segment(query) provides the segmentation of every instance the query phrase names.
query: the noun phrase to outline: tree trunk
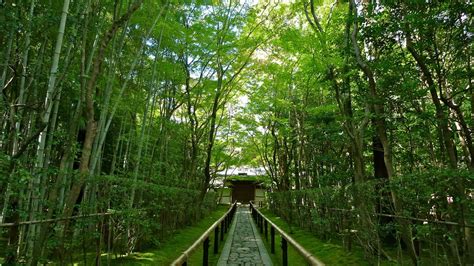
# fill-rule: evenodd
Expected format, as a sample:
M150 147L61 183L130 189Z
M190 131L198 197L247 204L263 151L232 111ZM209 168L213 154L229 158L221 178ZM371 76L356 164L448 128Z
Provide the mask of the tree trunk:
M95 120L94 99L96 83L101 71L101 66L104 59L107 46L119 28L121 28L130 18L135 11L140 7L143 0L135 0L126 13L122 15L119 19L115 21L101 39L98 53L94 60L92 73L87 85L85 96L86 130L84 144L83 144L79 167L80 177L73 183L64 207L63 217L68 217L72 215L74 208L84 184L86 178L90 173L90 161L93 143L96 135L97 123ZM64 221L63 236L66 237L69 227L69 220Z
M354 20L353 30L351 35L351 39L358 66L364 73L368 81L368 86L370 95L375 103L371 104L371 109L375 116L374 120L378 137L383 148L384 156L384 161L387 172L387 176L390 180L395 177L395 172L392 159L392 151L390 142L387 135L386 122L385 122L383 106L378 103L377 85L376 84L374 74L372 70L362 58L359 47L358 46L356 37L358 32L357 19L357 7L354 0L351 0L350 4L350 8L352 8ZM402 238L407 246L408 252L414 264L418 264L418 256L414 247L412 233L409 221L402 219L397 219L397 221L400 225ZM400 214L402 210L402 207L399 202L398 196L395 191L391 191L392 200L396 214Z
M208 137L208 142L206 152L206 158L204 168L204 175L205 179L203 181L201 191L201 200L203 200L208 188L209 184L211 180L211 172L210 167L212 156L212 152L216 135L217 128L216 127L217 113L222 89L223 77L223 70L219 60L218 66L217 77L217 86L215 95L210 116L210 129Z
M443 143L441 143L446 149L448 160L449 166L454 169L457 168L457 156L455 148L453 141L452 133L449 128L449 121L444 111L433 80L431 73L428 68L422 56L418 54L418 53L413 46L409 33L407 33L407 48L408 50L415 60L422 73L424 79L428 86L432 100L435 106L437 122L441 132L441 136Z

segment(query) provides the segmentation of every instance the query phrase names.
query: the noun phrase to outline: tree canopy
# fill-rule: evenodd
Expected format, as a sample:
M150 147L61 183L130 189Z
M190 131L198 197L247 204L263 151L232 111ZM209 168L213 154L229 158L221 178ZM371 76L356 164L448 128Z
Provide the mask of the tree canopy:
M217 198L212 188L218 172L233 166L263 167L268 177L268 203L275 212L317 232L322 238L331 238L348 230L358 229L358 242L368 258L399 259L386 250L398 246L415 265L425 260L458 264L473 263L474 166L473 1L338 1L330 0L256 1L96 0L74 1L0 0L0 126L0 223L13 224L0 231L0 242L6 242L6 253L1 255L6 263L26 262L33 265L50 260L69 261L85 240L94 243L98 261L102 252L130 253L144 246L156 245L172 231L187 224L190 217L200 218L217 204ZM447 221L456 225L423 226L434 221ZM356 210L348 219L353 225L348 226L343 211ZM93 220L73 217L96 215Z

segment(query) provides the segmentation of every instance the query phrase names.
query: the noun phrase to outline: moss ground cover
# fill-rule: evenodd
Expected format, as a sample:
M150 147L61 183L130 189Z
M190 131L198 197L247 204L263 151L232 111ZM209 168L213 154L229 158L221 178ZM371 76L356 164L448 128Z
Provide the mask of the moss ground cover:
M206 217L190 226L184 228L175 232L171 238L160 244L159 247L136 252L128 256L116 256L112 254L108 258L107 254L102 254L102 265L169 265L184 251L195 241L218 219L228 210L229 205L221 205ZM214 233L210 236L209 259L209 265L215 265L218 260L228 234L225 235L224 241L219 243L219 253L215 255L213 253ZM85 259L86 263L84 263L84 256L78 254L73 256L73 261L77 261L73 265L93 264L95 260L94 254L88 253ZM202 247L193 253L188 262L189 265L202 265ZM0 238L0 250L5 250L6 239ZM0 255L0 266L3 262L3 259ZM52 265L56 265L56 262L48 262Z
M229 206L227 205L221 205L213 212L208 216L191 226L182 229L178 231L169 239L161 244L159 248L147 250L141 252L137 252L129 256L110 259L110 265L168 265L172 262L196 240L218 219L228 210ZM215 255L213 253L213 233L210 238L209 259L210 266L216 264L219 258L220 252L225 242L220 242L219 247L219 254ZM202 265L202 249L198 249L195 253L193 253L188 262L189 265ZM107 265L107 258L104 254L103 261L103 265Z
M262 213L279 227L290 234L297 242L323 262L328 265L370 265L370 263L366 260L361 252L357 250L350 252L346 251L341 245L337 243L325 242L317 238L307 231L294 226L289 227L288 223L283 220L266 209L261 209ZM270 254L275 265L282 265L281 237L276 233L275 244L275 254ZM289 245L288 254L289 265L306 265L304 259ZM270 241L264 241L267 249L270 253Z

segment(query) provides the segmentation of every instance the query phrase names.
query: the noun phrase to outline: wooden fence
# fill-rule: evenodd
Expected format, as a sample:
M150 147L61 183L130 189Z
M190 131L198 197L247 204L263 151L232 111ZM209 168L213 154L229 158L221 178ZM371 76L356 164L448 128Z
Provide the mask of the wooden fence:
M271 253L275 255L275 235L277 231L281 236L282 260L283 266L288 266L288 244L294 247L294 248L306 261L310 265L322 266L326 265L305 249L290 236L271 221L266 217L257 209L256 209L252 203L250 203L250 207L252 215L259 229L261 234L265 236L266 240L268 240L268 227L270 227L270 235Z
M219 242L224 240L224 235L230 228L232 220L236 211L236 202L231 205L231 206L227 212L211 226L185 251L171 264L174 265L187 265L187 262L190 255L202 244L203 248L203 252L202 265L207 266L208 262L209 249L210 243L209 237L214 231L214 254L218 253Z

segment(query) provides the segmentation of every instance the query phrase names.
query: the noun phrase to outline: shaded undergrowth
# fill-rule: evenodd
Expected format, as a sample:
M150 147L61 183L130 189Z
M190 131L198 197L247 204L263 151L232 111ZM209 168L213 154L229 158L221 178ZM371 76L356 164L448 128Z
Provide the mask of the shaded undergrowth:
M323 241L313 235L308 231L289 224L285 221L271 212L267 209L260 209L261 212L274 223L283 230L288 233L302 246L316 257L327 265L370 265L372 264L365 259L362 250L354 249L350 252L344 249L340 242L334 241ZM275 254L271 254L270 249L270 241L265 241L265 237L263 237L265 245L270 254L271 258L275 265L282 265L281 237L277 232L275 238ZM306 265L305 261L294 248L289 245L288 254L289 265ZM268 237L270 240L270 232Z

